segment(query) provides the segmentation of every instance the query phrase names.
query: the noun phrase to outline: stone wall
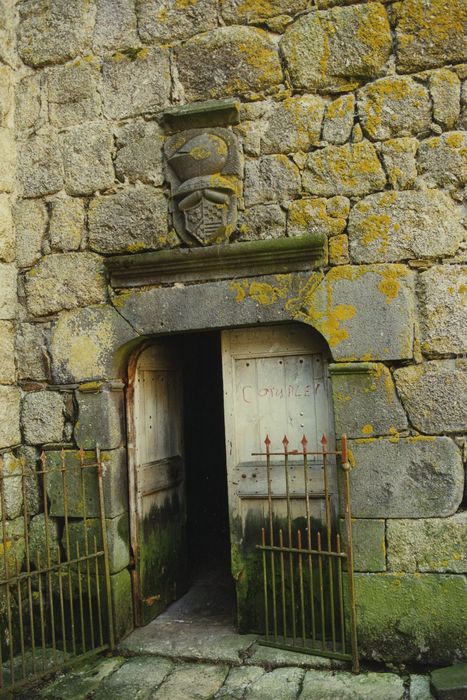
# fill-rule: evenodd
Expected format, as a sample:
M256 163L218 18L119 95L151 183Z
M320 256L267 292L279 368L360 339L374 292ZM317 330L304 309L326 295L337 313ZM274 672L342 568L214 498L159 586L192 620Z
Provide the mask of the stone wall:
M349 1L345 0L244 0L20 0L0 3L0 445L4 463L24 453L33 464L41 447L89 448L97 437L110 462L121 464L125 443L122 408L127 350L140 334L179 329L172 317L158 322L169 303L171 288L116 292L109 287L103 260L108 255L175 248L182 245L168 214L169 191L163 163L164 110L174 105L233 96L240 100L240 122L230 128L240 142L244 174L236 242L326 233L327 266L305 277L247 279L173 290L186 315L185 329L210 325L199 299L223 300L265 321L290 318L315 326L328 341L335 362L331 365L336 428L351 437L360 644L364 653L374 659L441 662L458 656L463 639L461 607L465 605L465 513L462 509L465 454L466 245L463 207L467 177L467 65L463 63L466 9L462 0ZM132 625L128 544L121 535L127 507L124 475L111 514L114 537L113 586L121 635ZM155 310L148 328L148 310Z

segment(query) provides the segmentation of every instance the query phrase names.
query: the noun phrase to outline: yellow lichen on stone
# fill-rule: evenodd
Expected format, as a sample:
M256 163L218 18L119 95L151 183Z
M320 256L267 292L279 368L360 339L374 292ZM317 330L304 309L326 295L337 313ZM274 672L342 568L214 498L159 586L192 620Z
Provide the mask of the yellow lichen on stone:
M385 295L388 304L398 297L400 287L400 278L406 276L407 272L403 267L401 270L401 266L386 266L381 273L382 278L378 285L378 288L381 293Z
M370 424L365 424L362 428L362 433L366 435L371 435L374 431L374 429L372 425Z

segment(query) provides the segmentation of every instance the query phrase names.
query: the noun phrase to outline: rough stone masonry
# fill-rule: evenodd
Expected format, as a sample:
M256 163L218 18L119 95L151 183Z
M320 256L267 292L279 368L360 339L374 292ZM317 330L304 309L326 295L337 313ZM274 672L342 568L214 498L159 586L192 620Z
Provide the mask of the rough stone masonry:
M466 4L461 0L272 0L0 0L0 462L5 471L21 456L35 469L40 449L90 448L97 438L119 477L106 484L112 560L112 586L118 635L132 628L123 398L128 350L148 328L148 310L154 309L153 334L170 288L115 292L109 287L103 263L108 255L170 249L184 245L171 220L163 147L168 135L162 117L168 107L235 96L240 102L240 123L228 127L241 146L242 189L238 194L238 224L232 240L238 242L324 233L327 238L325 262L312 284L291 279L210 283L203 292L214 306L225 297L232 306L261 308L274 319L275 308L287 308L288 318L312 325L327 339L333 358L331 370L336 428L351 439L359 639L363 655L374 660L441 663L459 658L466 643L466 545L465 476L467 290L465 220L467 172L467 123ZM20 564L25 557L20 518L22 496L13 479L6 517ZM190 286L175 291L193 315L192 329L202 306L190 303ZM38 502L29 525L32 534L43 516Z

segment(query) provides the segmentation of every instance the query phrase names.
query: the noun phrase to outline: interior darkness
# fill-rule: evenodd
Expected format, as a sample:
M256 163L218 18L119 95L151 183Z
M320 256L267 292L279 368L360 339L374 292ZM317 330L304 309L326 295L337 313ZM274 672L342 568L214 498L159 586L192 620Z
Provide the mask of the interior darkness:
M187 535L191 574L193 580L206 579L208 572L214 575L214 580L230 579L230 557L224 417L220 332L206 332L180 336L183 360L184 420L187 508Z

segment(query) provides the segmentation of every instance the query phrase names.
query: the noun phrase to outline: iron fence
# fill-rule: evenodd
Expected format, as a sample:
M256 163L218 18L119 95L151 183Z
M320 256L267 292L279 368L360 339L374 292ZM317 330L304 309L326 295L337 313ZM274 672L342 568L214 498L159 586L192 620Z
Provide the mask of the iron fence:
M69 451L42 453L36 468L10 455L1 459L0 482L1 535L0 544L0 695L86 655L114 647L114 636L111 599L109 557L106 528L103 479L104 467L98 446L92 453Z
M268 501L268 523L261 531L261 543L257 545L262 561L265 636L259 641L266 645L344 660L351 660L354 672L359 670L357 641L350 496L349 466L346 437L341 437L341 451L328 451L327 439L323 435L320 451L309 451L306 436L302 438L300 450L290 450L287 436L282 440L283 452L271 452L271 441L267 435L265 442L265 452L255 454L265 458ZM343 512L344 542L341 538L338 520L333 512L329 469L330 459L340 458ZM297 517L296 497L291 494L291 475L293 470L294 487L297 488L297 459L301 462L303 481L303 513ZM278 498L274 488L273 463L278 457L282 461L285 489L284 497ZM311 516L310 499L324 498L324 523L314 522ZM313 488L311 464L315 467L318 460L322 466L322 479L317 490ZM295 505L293 517L291 506L292 497ZM285 501L285 514L279 504Z

